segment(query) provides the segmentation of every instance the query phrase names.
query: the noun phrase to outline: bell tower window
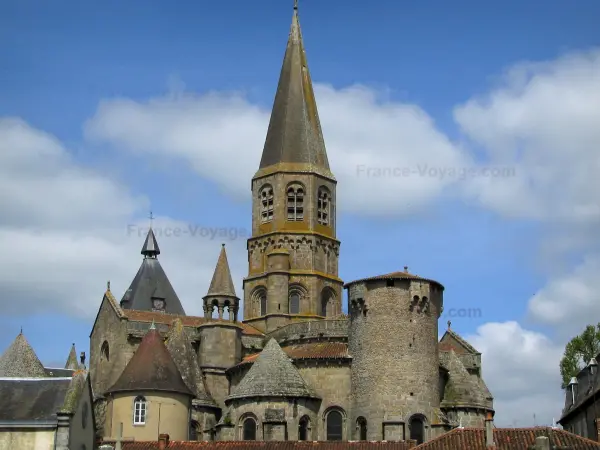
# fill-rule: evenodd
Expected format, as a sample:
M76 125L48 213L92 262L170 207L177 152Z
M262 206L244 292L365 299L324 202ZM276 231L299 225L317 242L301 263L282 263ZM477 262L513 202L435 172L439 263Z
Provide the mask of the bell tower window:
M262 223L266 223L273 220L274 203L273 188L269 185L267 185L262 187L259 194L260 200L261 219Z
M317 219L318 224L329 226L330 224L330 205L331 195L329 191L325 186L321 186L318 191Z
M304 218L303 211L304 190L302 186L296 184L288 187L287 192L287 221L302 221Z

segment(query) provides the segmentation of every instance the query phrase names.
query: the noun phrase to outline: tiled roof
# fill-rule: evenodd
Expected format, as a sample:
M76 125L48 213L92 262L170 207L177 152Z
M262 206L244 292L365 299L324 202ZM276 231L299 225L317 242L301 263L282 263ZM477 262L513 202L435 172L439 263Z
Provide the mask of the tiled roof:
M548 427L534 427L532 428L495 428L493 432L495 445L495 450L528 450L534 445L537 436L548 436L550 443L550 449L559 448L567 448L571 450L595 450L600 449L600 443L587 439L560 429L556 429ZM415 450L486 450L485 428L464 428L462 429L455 429L437 438L416 447Z
M233 323L226 320L220 319L214 319L195 316L186 316L149 311L127 310L123 310L124 315L131 321L144 322L152 322L170 325L177 319L181 320L184 326L193 327L197 327L203 324L211 322L220 322ZM242 328L243 334L250 335L263 336L263 333L250 325L239 322L234 323Z
M0 357L0 377L46 377L46 372L44 367L21 331L5 352Z
M72 378L15 378L11 379L0 379L0 421L36 422L57 421L57 412L62 408L71 386Z
M295 360L300 359L318 359L341 358L348 358L348 344L340 342L322 342L318 343L299 344L283 347L282 349L290 358ZM246 356L240 364L250 363L255 361L261 353L257 353Z
M413 280L430 282L435 284L439 286L443 289L444 288L442 284L434 280L421 277L417 275L409 273L406 271L399 271L390 273L371 277L356 280L349 282L344 285L344 289L356 283L371 281L382 280L408 279Z
M407 450L415 447L413 442L373 442L367 441L345 442L321 442L307 441L303 442L291 441L271 441L267 442L255 441L242 441L202 442L192 442L170 441L167 450L244 450L248 449L273 450ZM148 442L139 442L124 442L122 445L123 450L158 450L158 444L156 441ZM106 442L114 446L114 441Z
M266 345L251 368L227 398L226 401L233 399L255 397L292 397L319 398L309 387L289 358L282 350L276 340L272 338Z
M133 391L156 391L177 392L194 396L184 382L177 367L157 330L152 327L147 333L115 384L106 393Z

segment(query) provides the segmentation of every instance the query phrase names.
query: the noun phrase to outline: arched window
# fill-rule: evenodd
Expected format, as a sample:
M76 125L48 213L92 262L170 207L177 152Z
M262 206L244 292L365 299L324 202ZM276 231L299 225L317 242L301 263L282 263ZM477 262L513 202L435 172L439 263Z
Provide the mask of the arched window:
M287 221L302 221L304 217L303 214L303 207L304 191L303 187L297 184L295 184L288 187L287 192Z
M321 186L318 191L318 205L317 212L318 210L317 219L318 223L322 225L330 225L330 202L331 196L329 191L325 186Z
M332 410L327 414L326 419L326 433L328 441L341 441L343 438L343 418L342 413L336 410Z
M410 439L416 441L418 445L424 443L424 422L422 418L417 416L411 418L409 422L410 432Z
M309 435L310 419L306 416L305 416L300 419L299 423L298 438L299 441L305 441L309 440Z
M147 405L146 399L142 396L135 397L134 406L134 416L133 421L134 425L144 425L146 421Z
M243 440L248 441L252 441L256 440L256 421L252 418L249 417L244 420L243 425Z
M261 217L262 223L270 222L273 219L274 203L273 189L270 185L266 185L261 188L259 195L260 206L261 212Z
M109 360L109 345L107 341L104 341L101 347L101 361L105 361L108 362Z
M300 306L300 296L299 292L295 291L292 291L290 295L289 302L289 313L292 314L299 314Z
M358 438L360 440L367 440L367 422L365 418L360 416L357 420L357 424Z
M319 315L326 317L333 315L332 309L334 305L332 299L333 301L334 294L329 288L325 288L321 294Z
M260 308L260 315L263 316L267 314L267 297L265 292L261 292L259 296Z

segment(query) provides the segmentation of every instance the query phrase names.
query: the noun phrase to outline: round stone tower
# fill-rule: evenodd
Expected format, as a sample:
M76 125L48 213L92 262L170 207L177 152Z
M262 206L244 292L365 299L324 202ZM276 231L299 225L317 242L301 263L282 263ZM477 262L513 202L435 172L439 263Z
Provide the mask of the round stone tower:
M427 440L430 426L440 405L438 337L438 320L443 307L443 287L440 283L410 274L406 266L404 272L398 272L350 282L344 286L348 289L349 335L349 351L352 357L351 384L353 401L352 406L351 431L354 439L389 440L416 439L421 442Z

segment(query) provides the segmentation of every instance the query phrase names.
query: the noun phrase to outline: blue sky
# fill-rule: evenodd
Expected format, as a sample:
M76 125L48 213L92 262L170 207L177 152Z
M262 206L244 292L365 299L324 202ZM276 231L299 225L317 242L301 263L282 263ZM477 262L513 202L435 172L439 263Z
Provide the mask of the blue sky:
M242 95L244 101L266 114L272 103L292 13L292 1L228 2L101 1L0 1L0 117L19 117L33 128L53 135L67 151L73 166L102 175L126 189L128 197L143 199L121 223L120 232L125 233L127 220L143 223L150 207L161 217L205 226L250 228L250 198L230 192L213 177L203 177L198 160L156 152L145 154L127 143L127 130L102 134L101 126L84 133L86 123L98 122L100 102L123 98L148 106L148 101L181 92L200 97L211 92ZM412 104L428 115L435 130L454 145L463 146L473 164L489 164L492 153L488 134L479 140L457 123L456 108L495 90L509 68L523 62L556 61L572 52L592 52L600 43L596 17L600 17L600 2L580 0L575 7L563 2L505 1L493 4L475 1L364 2L300 0L300 18L313 81L333 88L332 98L356 83L377 94L376 106ZM438 280L446 286L446 308L480 309L482 317L452 318L453 328L485 345L481 325L517 321L522 328L559 349L572 329L563 330L556 320L534 320L528 302L557 276L568 276L587 256L581 249L590 243L556 251L552 226L557 225L562 240L570 235L563 222L507 213L507 208L490 206L447 188L417 211L404 207L420 200L403 191L390 197L389 206L374 214L361 214L359 206L340 210L338 235L342 242L340 274L345 281L401 269L405 265L420 275ZM115 280L115 294L120 297L137 270L142 239L133 236L128 256L96 273L87 273L96 303L68 288L69 303L88 302L78 309L52 306L66 296L52 283L50 275L39 282L26 271L5 283L3 303L17 302L0 320L0 351L10 344L21 327L43 361L55 365L66 359L72 341L87 352L89 332L107 280ZM218 242L204 244L195 256L213 265L218 255ZM258 168L261 143L237 149ZM162 264L172 279L178 257L174 250ZM419 156L421 147L407 148L403 142L392 142L389 148ZM379 195L377 187L364 184L365 199ZM67 224L72 236L93 232ZM59 276L62 290L69 282L65 268ZM241 269L245 264L242 241L237 264ZM53 271L52 255L45 255L49 262L41 270ZM56 207L70 207L64 199L55 198ZM98 228L107 211L98 207ZM24 219L23 228L44 226ZM527 197L515 196L509 203L526 202ZM201 303L202 291L187 301ZM325 139L329 143L327 122L323 120ZM343 131L363 124L339 125ZM86 205L93 211L95 199L90 198ZM329 158L335 172L336 162L330 150ZM518 164L515 177L525 176ZM12 192L0 186L3 196ZM266 134L266 124L256 132ZM234 273L241 281L242 269ZM548 394L560 398L560 391Z

